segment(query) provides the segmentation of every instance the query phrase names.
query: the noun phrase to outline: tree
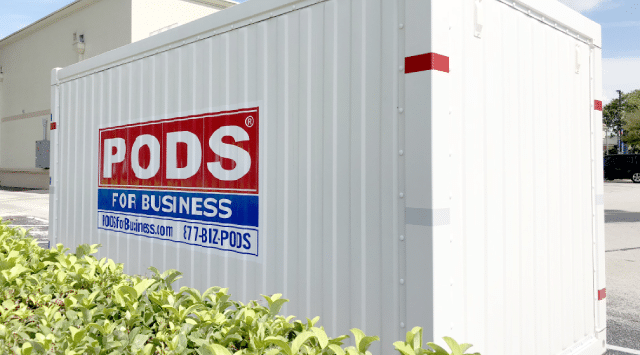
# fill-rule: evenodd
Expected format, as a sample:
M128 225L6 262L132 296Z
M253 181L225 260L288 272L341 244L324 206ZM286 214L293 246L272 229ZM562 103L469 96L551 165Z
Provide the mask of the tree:
M636 90L626 94L622 93L622 101L619 97L613 100L603 108L603 122L610 131L619 132L623 127L625 123L624 119L624 115L635 111L640 108L640 90Z
M633 119L640 109L640 89L626 94L620 92L621 95L616 99L613 100L603 108L603 122L607 128L607 132L613 132L610 136L618 135L624 129L621 139L627 145L634 151L640 150L640 122L628 122L628 119Z
M625 124L623 125L624 133L622 140L636 151L640 148L640 108L634 111L625 115Z

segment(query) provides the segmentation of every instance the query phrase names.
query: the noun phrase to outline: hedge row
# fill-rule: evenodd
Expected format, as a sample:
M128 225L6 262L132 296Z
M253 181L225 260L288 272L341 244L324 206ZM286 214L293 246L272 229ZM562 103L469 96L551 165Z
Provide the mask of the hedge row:
M40 248L24 229L13 228L0 222L0 354L96 354L161 354L242 355L246 354L287 355L301 354L350 355L370 354L368 348L378 337L367 336L359 329L352 329L355 346L343 347L343 341L350 336L328 337L322 327L317 327L318 317L304 321L279 315L280 309L288 301L279 294L264 297L267 302L266 308L253 301L246 305L231 299L227 288L212 287L202 293L195 289L183 287L176 293L170 285L182 275L176 270L161 272L152 267L153 277L145 278L123 274L123 266L105 258L98 260L92 256L100 245L80 245L74 254L60 244L54 249L47 250ZM442 348L432 343L425 349L422 344L422 329L418 327L407 333L407 340L393 343L401 355L450 354ZM460 345L450 338L444 338L454 355L462 355L471 345L465 344Z

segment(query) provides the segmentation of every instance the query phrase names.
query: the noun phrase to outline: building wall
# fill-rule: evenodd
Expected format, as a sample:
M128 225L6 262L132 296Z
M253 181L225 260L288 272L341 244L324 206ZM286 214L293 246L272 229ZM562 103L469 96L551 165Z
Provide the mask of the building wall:
M42 120L50 118L50 72L54 67L65 67L87 58L95 56L168 29L213 13L224 7L208 6L194 1L176 0L87 0L77 2L47 18L33 24L23 30L0 41L0 61L4 74L4 81L0 83L0 185L7 186L49 188L49 170L35 168L35 142L43 138ZM84 35L85 51L82 56L77 53L74 46L80 35ZM226 6L234 3L223 0L213 0Z
M137 41L178 26L219 11L217 8L193 2L178 0L132 0L132 43Z
M35 141L42 139L42 119L50 119L50 72L53 67L64 67L78 62L81 58L74 48L74 32L78 35L83 34L85 39L85 59L130 43L131 39L131 0L109 0L107 1L89 1L77 4L52 16L61 17L50 25L34 24L35 30L27 28L24 32L7 38L0 43L0 64L3 68L4 80L1 84L0 107L0 184L5 186L38 187L46 188L48 184L48 169L35 169Z

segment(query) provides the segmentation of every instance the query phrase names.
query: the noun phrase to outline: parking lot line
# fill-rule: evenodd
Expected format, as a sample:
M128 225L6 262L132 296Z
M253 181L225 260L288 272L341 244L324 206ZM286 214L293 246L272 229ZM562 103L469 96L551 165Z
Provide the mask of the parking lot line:
M607 347L607 349L625 353L629 354L640 355L640 351L639 350L629 349L608 344L606 347Z

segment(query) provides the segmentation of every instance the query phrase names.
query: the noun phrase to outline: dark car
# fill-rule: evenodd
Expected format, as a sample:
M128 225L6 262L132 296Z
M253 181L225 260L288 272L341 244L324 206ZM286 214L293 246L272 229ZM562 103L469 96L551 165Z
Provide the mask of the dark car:
M620 154L616 155L608 155L604 157L604 180L623 179L630 179L635 183L640 183L640 154Z

